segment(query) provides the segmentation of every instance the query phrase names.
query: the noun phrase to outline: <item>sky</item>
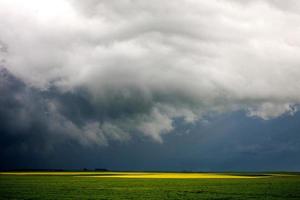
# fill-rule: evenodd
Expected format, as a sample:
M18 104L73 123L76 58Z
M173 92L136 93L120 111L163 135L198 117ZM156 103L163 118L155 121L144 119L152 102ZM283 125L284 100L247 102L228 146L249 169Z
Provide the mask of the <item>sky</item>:
M300 94L300 2L296 0L255 0L251 1L235 0L155 0L151 1L143 0L50 0L0 0L0 169L60 169L105 168L113 170L259 171L276 170L300 171L300 115L299 111Z

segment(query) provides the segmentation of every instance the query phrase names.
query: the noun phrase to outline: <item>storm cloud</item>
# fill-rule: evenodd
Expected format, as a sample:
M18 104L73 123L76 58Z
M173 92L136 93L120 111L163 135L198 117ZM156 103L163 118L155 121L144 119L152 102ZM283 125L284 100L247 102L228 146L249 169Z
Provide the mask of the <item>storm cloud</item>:
M292 115L296 112L300 99L300 14L300 3L295 0L285 2L273 0L260 0L248 2L237 0L225 1L211 0L140 1L54 0L49 1L33 0L0 0L0 41L1 79L0 91L2 132L5 137L25 137L24 134L35 134L34 138L45 138L44 146L50 149L61 141L72 141L85 146L94 145L109 145L110 141L127 141L134 137L149 137L159 142L163 142L163 135L173 131L177 128L176 119L182 120L186 123L195 123L206 120L208 116L240 111L249 117L258 117L264 120L275 118L284 114ZM31 142L21 143L24 147Z

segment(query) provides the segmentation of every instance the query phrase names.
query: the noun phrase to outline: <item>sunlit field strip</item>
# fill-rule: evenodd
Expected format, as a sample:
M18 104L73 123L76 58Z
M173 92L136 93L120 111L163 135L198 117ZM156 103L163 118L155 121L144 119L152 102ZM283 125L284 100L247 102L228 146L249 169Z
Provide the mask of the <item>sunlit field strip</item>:
M147 178L152 179L243 179L260 178L264 178L261 176L252 176L232 175L221 174L209 173L143 173L125 173L123 174L112 175L90 176L84 176L87 177L106 178L139 178L143 179Z
M284 176L298 176L293 174L270 174L250 175L236 174L214 173L185 173L163 172L0 172L0 175L9 175L32 176L36 175L45 176L79 176L83 177L106 178L121 178L150 179L204 179L245 179L262 178Z

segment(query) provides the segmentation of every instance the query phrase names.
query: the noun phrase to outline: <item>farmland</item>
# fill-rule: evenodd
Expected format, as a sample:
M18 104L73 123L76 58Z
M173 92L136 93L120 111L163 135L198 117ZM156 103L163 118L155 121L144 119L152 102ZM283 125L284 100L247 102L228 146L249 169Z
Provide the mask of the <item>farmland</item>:
M296 173L278 173L273 174L267 173L249 174L241 173L178 173L134 172L21 172L7 173L0 173L0 199L220 199L277 199L300 199L300 175Z

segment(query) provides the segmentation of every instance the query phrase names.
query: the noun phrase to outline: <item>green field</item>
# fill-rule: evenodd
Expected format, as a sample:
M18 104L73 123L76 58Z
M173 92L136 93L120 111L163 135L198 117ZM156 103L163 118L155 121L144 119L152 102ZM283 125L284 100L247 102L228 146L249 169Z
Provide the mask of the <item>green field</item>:
M295 173L291 174L229 174L203 173L154 173L110 172L49 172L35 173L0 173L0 199L217 199L221 200L232 199L277 199L294 199L292 200L300 199L300 175Z

